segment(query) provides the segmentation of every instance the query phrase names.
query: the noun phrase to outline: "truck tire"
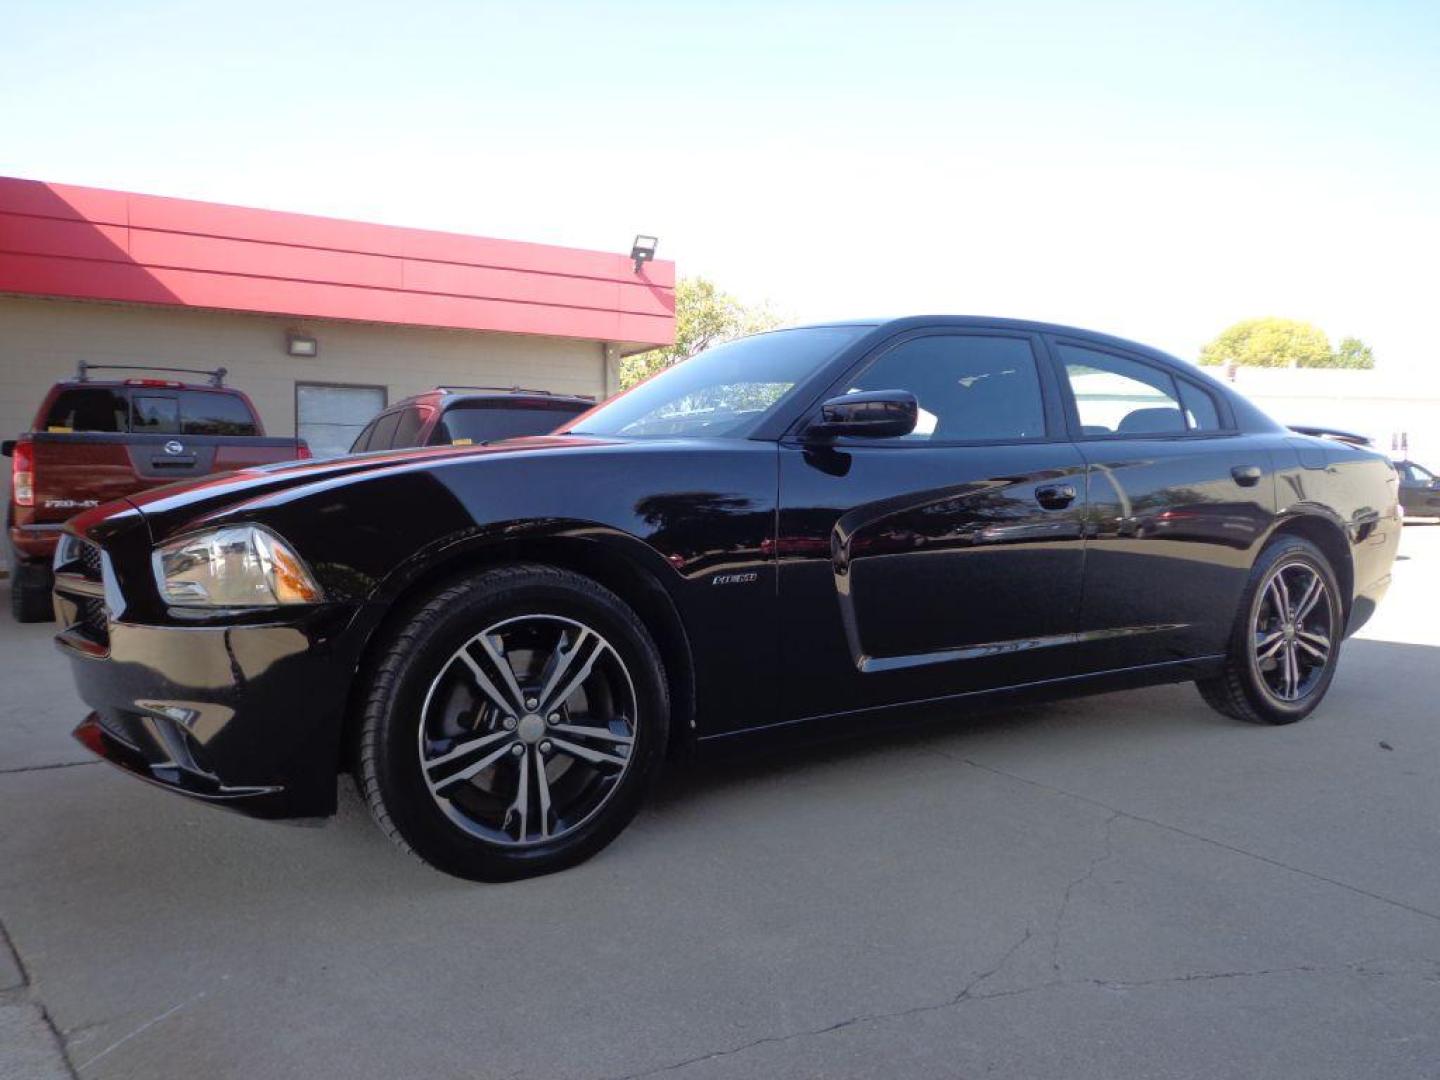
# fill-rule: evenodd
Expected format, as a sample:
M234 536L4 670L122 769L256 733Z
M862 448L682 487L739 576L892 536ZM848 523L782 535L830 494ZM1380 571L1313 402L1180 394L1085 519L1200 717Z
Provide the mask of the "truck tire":
M22 564L13 569L10 584L10 602L12 615L18 623L40 623L53 621L53 609L51 595L52 581L47 567L28 567Z

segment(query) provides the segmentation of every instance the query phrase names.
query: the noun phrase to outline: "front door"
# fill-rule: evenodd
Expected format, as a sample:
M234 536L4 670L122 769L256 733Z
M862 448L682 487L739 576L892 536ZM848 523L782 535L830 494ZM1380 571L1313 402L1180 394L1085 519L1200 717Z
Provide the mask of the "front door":
M796 436L781 441L779 472L780 508L777 532L784 716L797 719L959 694L1070 674L1083 568L1084 460L1065 434L1052 370L1038 362L1037 342L1024 332L950 330L907 334L887 344L829 392L907 389L918 398L921 420L912 434L894 439L839 438L827 446Z

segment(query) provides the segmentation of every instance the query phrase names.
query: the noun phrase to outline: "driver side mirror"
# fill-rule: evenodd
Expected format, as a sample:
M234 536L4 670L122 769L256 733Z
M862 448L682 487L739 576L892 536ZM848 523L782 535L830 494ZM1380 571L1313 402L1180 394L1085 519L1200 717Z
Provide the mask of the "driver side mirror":
M852 393L833 398L822 403L820 420L808 426L804 434L810 438L829 438L839 436L878 437L895 437L910 434L916 426L919 412L918 401L912 393L902 390L881 390Z
M0 456L9 457L13 456L17 440L4 440L0 445Z

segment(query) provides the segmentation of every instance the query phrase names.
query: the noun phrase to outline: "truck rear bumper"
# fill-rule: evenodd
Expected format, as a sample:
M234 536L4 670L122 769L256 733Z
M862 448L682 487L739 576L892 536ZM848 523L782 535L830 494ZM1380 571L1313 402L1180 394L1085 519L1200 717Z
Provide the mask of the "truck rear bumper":
M9 529L10 546L19 561L30 563L38 563L48 565L53 557L58 541L63 529L61 524L45 525L12 525Z

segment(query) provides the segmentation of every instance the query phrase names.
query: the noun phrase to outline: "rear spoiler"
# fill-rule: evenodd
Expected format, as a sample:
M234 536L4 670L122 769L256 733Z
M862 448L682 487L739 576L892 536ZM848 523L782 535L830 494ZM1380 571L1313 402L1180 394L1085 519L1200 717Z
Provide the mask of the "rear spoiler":
M1304 435L1330 439L1357 446L1370 447L1374 444L1370 437L1340 429L1310 425L1293 425L1288 425L1291 430Z
M102 370L151 371L189 374L206 376L213 387L223 387L227 369L223 367L212 370L143 365L95 364L80 360L77 369L77 382L88 382L88 372Z

